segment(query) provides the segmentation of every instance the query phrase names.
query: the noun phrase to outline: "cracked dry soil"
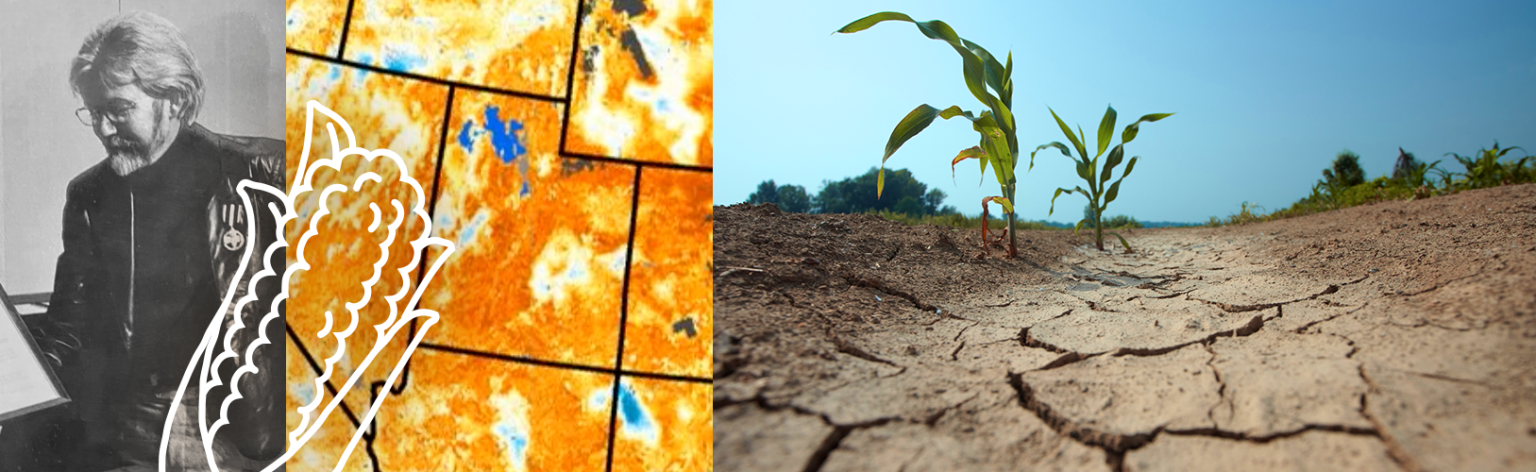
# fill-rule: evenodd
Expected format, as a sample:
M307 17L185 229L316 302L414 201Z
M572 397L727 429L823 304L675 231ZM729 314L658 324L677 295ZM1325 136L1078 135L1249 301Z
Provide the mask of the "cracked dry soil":
M1388 202L1282 221L1227 228L1133 230L1127 236L1137 252L1102 254L1068 231L1020 232L1017 260L994 248L983 254L977 232L903 225L866 215L787 215L771 205L715 207L714 447L716 471L1117 470L1403 470L1407 471L1536 470L1536 186L1523 184L1410 202Z

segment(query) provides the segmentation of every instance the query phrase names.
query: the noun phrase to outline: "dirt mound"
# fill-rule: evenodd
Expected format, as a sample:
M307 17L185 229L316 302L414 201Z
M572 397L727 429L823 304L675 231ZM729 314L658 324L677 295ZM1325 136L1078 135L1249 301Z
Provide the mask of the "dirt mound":
M1384 203L1269 223L1223 228L1132 230L1125 235L1137 252L1100 253L1068 231L1028 231L1018 234L1019 258L1009 260L1001 248L981 249L979 231L903 225L867 215L789 215L770 205L715 207L715 465L717 470L1314 470L1530 470L1536 466L1536 327L1536 184L1482 190L1418 201Z

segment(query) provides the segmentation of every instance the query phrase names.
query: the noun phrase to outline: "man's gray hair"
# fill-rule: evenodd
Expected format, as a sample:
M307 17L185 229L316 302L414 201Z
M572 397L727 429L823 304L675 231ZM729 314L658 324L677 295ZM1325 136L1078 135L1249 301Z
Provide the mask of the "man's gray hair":
M195 57L183 39L180 30L166 19L148 12L134 11L110 19L98 26L86 39L73 61L70 73L70 83L76 95L81 94L81 85L89 80L97 80L104 84L119 86L136 83L151 97L171 100L181 106L181 112L177 117L183 125L191 124L198 115L203 99L203 78Z

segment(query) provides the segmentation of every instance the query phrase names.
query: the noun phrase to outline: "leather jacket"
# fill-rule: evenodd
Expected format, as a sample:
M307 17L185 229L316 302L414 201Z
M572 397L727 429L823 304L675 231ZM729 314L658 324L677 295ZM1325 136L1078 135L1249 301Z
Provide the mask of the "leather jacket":
M138 274L130 269L127 277L113 277L102 266L109 263L102 255L106 239L123 237L103 229L108 218L123 219L122 215L105 215L103 181L116 175L105 159L73 179L68 187L63 226L64 252L58 259L54 289L46 318L33 330L43 342L45 352L58 364L59 376L74 404L72 408L87 424L111 422L105 404L124 391L174 391L193 352L167 354L183 359L167 379L158 372L146 380L136 375L124 385L105 385L119 373L134 371L131 353L158 348L135 344L134 294ZM188 146L197 159L217 159L218 177L206 206L210 266L206 274L187 274L187 280L202 279L200 287L210 286L209 275L217 282L219 301L224 299L234 280L235 302L254 289L259 301L246 305L239 315L246 326L235 339L240 354L256 339L258 325L279 291L286 254L279 250L270 262L277 274L251 288L250 277L263 268L260 258L276 237L276 224L267 204L280 202L264 192L250 192L256 215L247 215L236 186L243 180L253 180L286 192L285 144L274 139L220 135L194 123L183 127L176 146ZM269 457L285 448L285 328L281 318L273 321L266 331L269 344L256 350L258 373L242 378L240 389L245 398L230 407L232 427L224 429L248 457ZM200 321L185 330L200 339L207 321ZM250 260L244 273L237 273L243 255L252 244ZM220 377L227 381L235 366L226 361ZM257 230L250 235L247 219L254 217ZM129 232L138 231L129 219ZM230 326L229 317L225 317L224 330Z

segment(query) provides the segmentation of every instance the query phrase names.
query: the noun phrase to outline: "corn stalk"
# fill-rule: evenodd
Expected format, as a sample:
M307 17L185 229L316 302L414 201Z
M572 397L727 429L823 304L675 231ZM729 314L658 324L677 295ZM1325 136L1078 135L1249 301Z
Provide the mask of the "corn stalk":
M978 159L984 182L986 168L991 165L1003 195L986 197L982 202L984 213L988 202L1000 203L1008 217L1008 255L1013 258L1017 254L1014 235L1015 215L1013 204L1017 183L1014 173L1019 155L1014 118L1011 109L1012 83L1011 79L1012 63L1010 51L1005 64L999 62L983 47L961 37L947 24L938 20L919 22L902 13L881 12L853 21L836 32L853 33L864 30L884 21L903 21L912 23L928 38L946 42L962 57L965 83L970 93L988 109L976 114L953 105L942 110L925 104L919 105L903 118L893 130L886 145L877 182L877 198L883 193L884 165L900 146L923 130L937 118L963 117L970 121L979 136L978 145L962 150L952 161L952 168L967 159ZM987 245L984 227L983 248Z

